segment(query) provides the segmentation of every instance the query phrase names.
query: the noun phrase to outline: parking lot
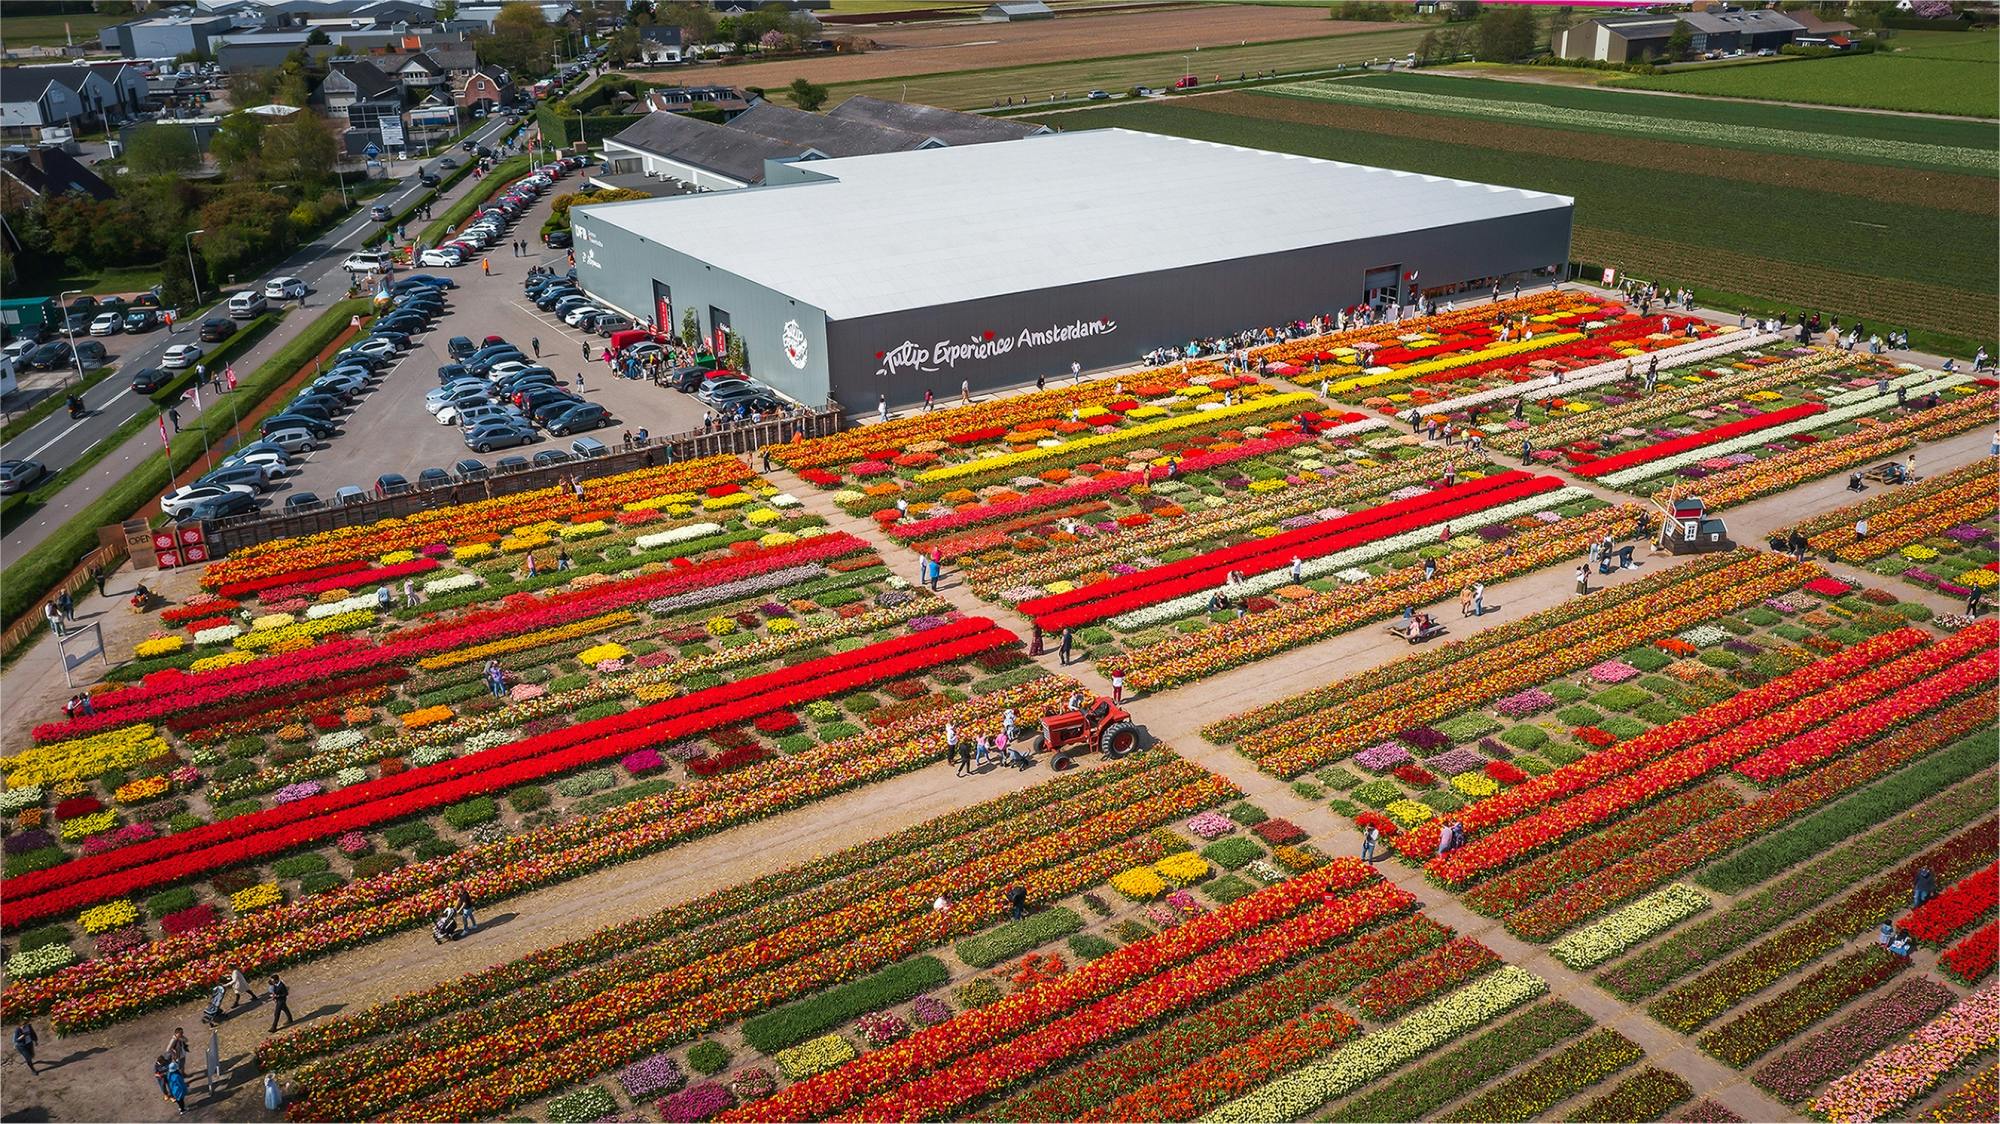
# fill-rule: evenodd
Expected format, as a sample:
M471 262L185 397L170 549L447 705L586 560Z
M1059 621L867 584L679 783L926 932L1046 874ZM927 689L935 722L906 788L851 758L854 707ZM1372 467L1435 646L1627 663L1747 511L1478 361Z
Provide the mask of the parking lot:
M504 240L489 254L490 275L483 273L476 260L454 269L432 268L418 271L451 277L459 287L446 293L446 313L386 370L373 388L363 393L328 444L307 454L296 471L264 497L266 509L278 509L289 495L308 490L327 500L344 484L370 488L378 475L393 472L414 480L423 468L449 469L459 459L476 457L489 465L502 456L529 456L547 449L568 449L570 439L542 436L538 443L479 455L466 448L457 425L441 425L424 407L425 396L439 385L436 369L451 361L446 344L455 335L477 340L497 334L532 355L531 341L539 340L541 359L570 390L581 372L583 397L609 408L618 424L587 434L615 446L625 431L643 428L655 436L698 428L706 408L693 397L646 382L613 378L602 361L583 359L586 343L593 357L603 351L605 339L566 326L523 296L522 282L531 267L544 263L560 272L568 267L563 251L543 252L537 236L554 196L578 188L580 177L566 176L521 215L507 237L527 240L536 256L516 258Z

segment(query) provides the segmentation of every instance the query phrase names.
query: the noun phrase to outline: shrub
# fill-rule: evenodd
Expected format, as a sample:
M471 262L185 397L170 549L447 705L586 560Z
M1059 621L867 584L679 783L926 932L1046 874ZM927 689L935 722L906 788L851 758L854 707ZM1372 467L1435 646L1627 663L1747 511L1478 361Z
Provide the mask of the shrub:
M978 1009L996 1002L1003 997L1000 987L992 979L980 977L956 988L953 993L960 1006L968 1010Z
M419 843L415 849L416 858L421 861L444 857L458 852L460 848L456 842L440 839L433 839Z
M1603 714L1587 706L1576 705L1563 708L1556 712L1556 718L1565 725L1570 727L1597 726L1603 721Z
M345 880L339 875L330 871L322 871L305 875L300 881L300 891L306 895L314 895L329 892L345 885Z
M944 983L951 974L937 957L925 955L893 966L861 979L819 993L804 1000L752 1018L743 1024L744 1038L755 1048L768 1054L816 1036L863 1013L878 1010L909 999L923 991Z
M401 849L409 847L419 842L436 838L436 828L427 821L419 820L393 826L383 833L385 845L392 849Z
M1355 801L1376 808L1381 808L1403 796L1402 789L1392 781L1382 778L1367 782L1352 790L1348 795Z
M1229 818L1246 827L1258 825L1270 817L1259 807L1247 801L1241 801L1224 812Z
M1558 766L1567 765L1583 757L1584 751L1574 747L1564 742L1551 741L1542 747L1542 752L1547 758Z
M1646 731L1646 725L1634 718L1619 715L1615 715L1605 719L1598 727L1622 741L1636 737Z
M1081 929L1084 921L1073 910L1058 907L1005 924L986 932L962 939L955 944L954 950L962 961L975 968L987 968Z
M155 919L163 917L167 914L191 907L197 902L195 891L187 887L177 887L153 895L147 899L147 913Z
M397 869L406 864L407 860L402 855L391 852L383 852L364 856L356 860L353 865L354 877L358 880L374 877Z
M730 1051L719 1043L712 1040L704 1040L691 1047L685 1056L685 1061L690 1068L704 1075L712 1075L720 1072L730 1064L732 1056Z
M462 831L498 818L496 803L491 796L481 796L447 806L443 811L443 817L450 826Z
M1201 854L1219 867L1228 870L1236 870L1265 855L1264 849L1256 842L1246 836L1230 836L1210 844L1202 849Z
M1606 709L1623 713L1631 711L1651 698L1648 694L1636 686L1629 684L1621 684L1601 692L1592 700L1596 705Z
M330 870L330 863L325 857L316 853L308 852L277 860L272 868L276 877L294 879L302 878L308 875Z
M510 791L506 797L509 804L515 811L523 814L538 810L549 805L553 801L546 789L535 785L527 785Z
M22 935L19 942L18 951L26 952L57 944L66 944L72 937L65 925L53 924L28 931Z
M1646 647L1626 652L1619 658L1624 662L1644 672L1657 672L1672 663L1672 658L1656 648Z
M1115 950L1117 946L1105 938L1092 934L1079 934L1069 937L1067 943L1072 953L1082 960L1087 961L1099 958Z
M1525 724L1512 727L1498 737L1501 742L1517 750L1525 751L1538 749L1550 741L1547 733L1539 727Z
M1225 905L1254 892L1256 888L1240 877L1233 875L1224 875L1209 882L1203 888L1205 893L1220 904Z

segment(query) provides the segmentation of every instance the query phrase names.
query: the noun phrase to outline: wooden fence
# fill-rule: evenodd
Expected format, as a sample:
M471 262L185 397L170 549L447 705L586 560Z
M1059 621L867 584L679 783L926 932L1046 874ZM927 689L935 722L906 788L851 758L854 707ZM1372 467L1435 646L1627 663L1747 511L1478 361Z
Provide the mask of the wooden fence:
M599 478L658 464L713 456L749 454L763 446L791 440L796 433L809 438L832 434L841 428L843 411L831 404L825 408L765 422L703 432L694 431L627 444L606 441L609 452L602 456L489 476L485 478L291 515L258 515L208 523L204 529L212 557L219 558L248 545L370 523L386 518L405 516L458 503L551 487L564 477Z
M121 535L110 538L100 535L103 544L85 556L77 567L45 594L30 610L0 634L0 656L9 656L46 625L46 605L58 599L66 591L74 597L93 584L93 574L100 568L107 574L128 556Z

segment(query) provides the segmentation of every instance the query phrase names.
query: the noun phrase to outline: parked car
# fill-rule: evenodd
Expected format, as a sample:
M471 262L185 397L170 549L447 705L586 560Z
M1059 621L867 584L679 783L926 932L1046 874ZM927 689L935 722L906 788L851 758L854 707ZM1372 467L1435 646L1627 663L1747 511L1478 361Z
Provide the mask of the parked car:
M324 506L324 501L313 492L305 491L292 494L286 498L283 505L284 513L291 514L316 510Z
M434 248L423 251L417 262L424 267L442 267L449 268L459 266L464 260L464 254L454 248Z
M455 462L452 469L454 479L460 482L482 479L490 475L490 470L482 462L475 459L465 458Z
M49 474L47 467L41 462L30 459L11 459L0 462L0 493L9 495L28 490Z
M412 490L412 485L405 477L397 473L385 473L378 476L374 486L375 494L379 497L403 494Z
M336 488L335 503L340 506L351 506L365 503L369 496L360 486L348 485Z
M316 447L319 443L320 439L308 429L298 426L286 426L263 431L262 440L290 454L303 453Z
M536 467L545 467L567 463L573 458L567 451L556 449L550 449L535 454L532 461Z
M221 485L240 484L248 486L257 492L268 490L272 482L271 475L263 466L247 463L221 466L198 478L194 483L198 485Z
M91 319L87 333L93 336L107 336L120 333L123 329L122 315L117 312L104 312Z
M559 229L549 233L544 240L547 245L552 248L567 248L573 246L573 236L571 230Z
M600 404L584 402L571 407L563 412L547 419L545 426L551 434L561 436L570 435L586 430L602 428L615 424L615 420L607 409Z
M533 430L517 424L502 422L490 422L465 432L464 436L465 444L476 452L485 453L497 448L511 447L533 443L537 438Z
M75 343L75 353L82 366L88 369L102 366L108 361L109 355L103 344L95 340L86 339Z
M322 440L332 436L336 429L330 421L305 415L279 414L266 419L260 423L260 432L266 440L278 442L277 434L290 429L301 429L309 433L316 439Z
M201 342L220 342L226 340L238 330L236 324L227 318L211 318L201 323L197 336Z
M123 331L127 333L139 333L149 331L159 326L159 317L157 311L147 308L136 308L125 312L122 321Z
M230 494L202 502L186 510L178 517L177 522L202 522L252 514L259 510L259 504L254 495Z
M162 512L170 518L178 518L202 502L231 494L252 495L254 490L248 484L201 484L197 483L185 486L167 494L160 501Z
M74 352L70 344L62 340L56 340L40 345L29 353L23 365L29 369L56 370L69 365L74 359Z
M420 489L434 489L448 486L451 482L451 476L443 469L432 467L427 467L419 471L416 481L416 486Z

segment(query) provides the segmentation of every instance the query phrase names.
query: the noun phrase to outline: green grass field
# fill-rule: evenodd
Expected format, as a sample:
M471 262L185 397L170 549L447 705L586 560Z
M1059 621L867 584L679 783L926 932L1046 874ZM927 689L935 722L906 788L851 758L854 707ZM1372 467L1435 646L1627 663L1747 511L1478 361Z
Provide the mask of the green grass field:
M1280 74L1333 70L1337 66L1405 55L1414 49L1425 33L1423 27L1211 49L1191 53L1184 62L1182 53L1150 54L923 75L831 85L830 105L859 94L959 109L988 108L1006 99L1044 101L1065 91L1077 98L1093 88L1122 93L1134 86L1169 87L1189 66L1206 84L1219 74L1232 81L1240 74L1274 70Z
M1770 183L1770 168L1784 157L1763 158L1741 178L1703 174L1698 147L1665 190L1661 171L1624 160L1619 141L1603 133L1538 127L1537 135L1565 142L1555 153L1510 146L1502 135L1517 125L1468 126L1462 119L1410 113L1373 116L1368 127L1346 127L1362 111L1276 95L1252 94L1175 100L1049 115L1040 119L1062 130L1116 126L1559 193L1577 199L1573 258L1663 281L1839 314L1843 321L1908 328L1939 344L1979 340L1991 332L1997 311L1993 283L2000 230L1992 208L1948 209ZM1594 95L1595 91L1481 82L1531 94ZM1706 134L1692 126L1676 143L1700 146ZM1723 109L1755 109L1769 123L1772 108L1723 105ZM1683 102L1626 93L1612 98ZM1839 167L1821 157L1815 175ZM1383 121L1405 123L1402 131L1384 131ZM1869 176L1870 168L1853 164L1851 175ZM1465 88L1465 80L1429 79Z
M1909 35L1916 43L1892 39L1892 50L1844 58L1792 59L1779 64L1623 78L1617 86L1734 98L1744 98L1993 118L2000 103L2000 39L1980 33L1918 33Z
M12 47L43 46L60 46L65 44L65 23L75 43L94 48L97 44L99 30L134 17L95 13L47 14L34 11L38 4L9 4L4 17L6 43Z

